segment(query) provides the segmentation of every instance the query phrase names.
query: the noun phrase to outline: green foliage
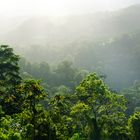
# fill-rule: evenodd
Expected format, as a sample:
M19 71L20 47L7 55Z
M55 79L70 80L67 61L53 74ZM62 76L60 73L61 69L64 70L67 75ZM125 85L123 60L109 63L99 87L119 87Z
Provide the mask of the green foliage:
M13 51L13 49L6 45L1 45L0 48L0 92L1 94L0 101L3 107L3 110L8 114L12 114L18 111L19 111L20 108L16 108L16 107L18 104L19 97L16 93L16 86L21 82L21 78L19 74L19 65L18 67L19 56L14 54Z
M139 140L140 136L140 112L136 112L129 118L128 123L128 124L132 132L132 138L135 140Z
M3 90L4 88L12 90L10 89L16 86L16 85L20 83L21 79L19 75L19 68L18 66L19 56L14 54L13 51L13 49L8 46L4 45L1 45L0 48L0 69L1 67L0 72L0 81L1 85L0 83L1 89L3 86Z
M71 112L72 116L73 114L82 113L86 113L89 109L90 111L90 107L84 103L80 102L77 103L77 104L73 106L71 110L73 110Z
M80 134L76 133L68 140L82 140L79 135Z
M34 138L38 135L36 131L37 126L38 124L38 120L41 116L43 112L44 112L42 107L40 103L39 105L39 102L44 99L47 95L44 90L40 85L40 81L30 80L28 80L19 86L18 92L22 95L23 101L23 106L22 104L23 110L24 111L20 114L21 116L22 122L25 126L26 123L28 123L24 130L25 130L25 137L27 134L29 138ZM30 127L30 136L29 133L28 131ZM34 127L31 127L32 126Z
M9 84L9 88L6 84L4 85L0 84L0 94L2 95L0 99L0 139L3 140L49 140L138 140L140 136L139 134L140 130L140 113L138 112L135 113L127 119L125 115L126 106L126 100L123 96L113 92L108 88L104 82L96 73L92 73L86 77L87 72L81 72L74 68L71 63L65 61L59 65L58 66L55 71L51 71L49 65L46 63L41 63L39 67L39 65L34 65L34 67L41 71L41 75L42 79L46 80L45 74L51 75L54 78L55 82L50 80L54 84L46 85L40 81L31 79L22 81L22 83L14 74L13 78L18 81L16 84L12 82L10 83L7 76L5 76L9 74L10 69L6 69L7 65L3 69L1 76L5 78L4 82ZM16 61L7 63L15 66L11 71L12 72L17 74L17 77L20 77L18 71L18 58L8 47L1 47L0 53L6 49L6 54L10 55L9 50L12 53L13 59L6 55L1 57L0 58L1 65L5 63L10 60L14 60ZM128 95L133 94L133 98L136 102L135 109L139 110L139 82L136 82L133 87L126 91ZM72 92L79 81L83 77L85 77L77 87L76 86L75 94ZM13 111L16 104L20 110ZM34 75L38 76L36 72L30 69L34 74ZM48 89L44 89L41 85L45 85ZM3 83L2 77L0 77L0 83ZM6 56L5 60L2 59ZM17 69L13 70L16 66ZM21 63L25 63L24 61ZM50 92L51 94L47 93Z
M73 108L72 113L75 112L76 117L79 110L79 112L84 120L88 122L89 132L89 139L101 139L106 133L107 131L108 137L109 137L115 128L120 125L123 124L125 125L125 117L124 113L125 109L125 101L124 97L111 92L109 89L99 77L94 73L86 77L80 84L76 89L76 93L81 103L79 103ZM77 111L74 110L76 109Z
M69 114L70 112L71 103L69 97L67 96L57 95L53 97L50 103L50 115L56 131L56 138L59 139L63 140L67 139L71 136L73 132L73 128L72 128L74 124L73 125L73 120Z
M9 140L21 140L21 136L20 133L14 133L13 135L9 136Z
M42 63L28 63L25 59L21 59L20 63L21 69L21 74L24 79L26 79L34 77L34 78L43 80L43 84L44 88L52 94L54 94L55 90L57 92L58 89L56 88L64 86L69 89L69 92L73 92L75 87L77 86L82 79L88 73L87 71L79 70L78 68L74 67L73 63L69 61L64 61L53 67L49 67L51 66L49 64L44 62Z
M8 140L8 136L7 135L0 132L0 139L3 140Z
M140 105L140 81L138 80L134 82L132 86L126 89L122 90L122 92L120 93L124 94L125 98L126 97L128 101L127 106L128 108L126 113L129 115L134 113L134 111L139 111Z
M21 140L20 129L20 124L18 120L19 119L14 118L14 119L10 116L4 116L6 117L2 117L0 120L0 139L5 140Z

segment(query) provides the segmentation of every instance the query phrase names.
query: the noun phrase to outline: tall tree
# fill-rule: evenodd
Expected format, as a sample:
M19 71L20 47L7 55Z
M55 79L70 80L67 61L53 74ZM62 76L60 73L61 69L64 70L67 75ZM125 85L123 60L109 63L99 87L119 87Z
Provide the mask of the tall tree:
M74 114L77 116L82 113L83 114L82 116L81 123L85 123L86 120L87 124L87 125L89 129L89 139L91 140L95 139L96 140L100 140L103 138L101 137L106 137L106 133L110 135L107 137L111 137L112 134L114 136L112 137L117 137L118 139L122 139L122 134L115 134L113 130L118 128L118 126L124 125L125 119L124 113L125 107L125 101L124 97L111 92L109 89L99 77L94 73L85 78L77 88L76 91L76 95L78 96L79 100L77 104L72 108L72 114Z
M23 100L23 105L22 103L23 111L21 117L23 121L22 122L23 124L21 125L24 125L28 123L32 128L30 135L26 134L32 139L37 139L38 135L40 135L39 133L43 134L44 130L40 131L40 128L46 126L44 129L49 127L45 124L50 122L43 121L45 120L44 116L46 117L48 116L43 113L45 113L41 104L40 105L41 100L43 100L47 95L44 90L40 85L40 81L31 80L27 80L19 86L19 92L22 96ZM44 125L41 124L44 122ZM41 120L39 119L42 118ZM42 137L41 135L40 137Z
M14 54L13 49L6 45L1 45L0 48L0 92L2 96L1 95L1 100L0 100L2 105L5 110L5 112L9 114L15 112L16 108L15 110L16 105L13 103L15 102L19 99L17 94L16 93L16 86L21 82L21 78L19 72L19 68L18 64L19 60L19 56ZM14 99L14 102L13 101Z

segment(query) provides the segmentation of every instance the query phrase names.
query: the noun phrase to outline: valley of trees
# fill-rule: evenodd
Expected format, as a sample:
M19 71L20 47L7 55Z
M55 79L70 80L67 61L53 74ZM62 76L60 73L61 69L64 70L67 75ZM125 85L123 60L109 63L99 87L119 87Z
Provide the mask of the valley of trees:
M77 68L69 61L64 61L56 66L51 66L46 62L35 64L27 62L26 60L15 54L12 48L6 45L1 45L0 48L0 120L0 140L139 140L140 134L140 82L136 81L131 87L123 90L119 93L109 88L106 84L105 79L106 79L105 75L93 73Z
M140 25L140 5L138 4L117 11L92 13L83 15L76 15L65 17L56 18L44 16L24 17L16 17L9 19L0 17L0 44L10 44L10 46L6 45L0 45L0 140L140 140Z

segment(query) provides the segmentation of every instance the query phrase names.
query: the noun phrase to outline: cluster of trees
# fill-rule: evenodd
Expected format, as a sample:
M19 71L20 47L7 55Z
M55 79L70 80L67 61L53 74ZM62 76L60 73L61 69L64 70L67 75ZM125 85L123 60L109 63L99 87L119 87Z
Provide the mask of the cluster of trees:
M41 79L42 81L42 85L47 91L49 90L50 92L53 91L52 95L55 91L57 94L57 91L61 89L65 90L64 89L70 92L72 92L76 89L75 88L80 82L89 72L86 70L79 69L75 67L73 63L69 61L63 61L58 64L59 65L54 65L52 66L48 63L44 62L38 63L31 63L26 60L27 59L22 58L19 63L20 67L20 73L22 77L22 78L27 79L32 78L37 79Z
M105 41L95 42L88 42L85 46L85 47L80 49L75 57L76 64L80 67L82 67L91 71L95 71L99 73L103 73L107 75L107 79L106 80L109 85L113 88L117 90L120 90L129 86L136 80L140 79L139 70L140 72L140 62L139 64L140 56L139 57L140 49L140 45L139 47L140 42L138 38L140 37L140 32L138 31L139 32L135 32L128 34L123 35L116 38L112 38Z
M91 72L94 71L99 74L101 73L105 75L107 75L106 81L109 86L114 89L118 90L118 91L122 89L132 85L134 81L140 79L139 70L140 72L140 61L139 63L140 55L140 45L139 47L140 42L139 40L140 36L140 32L139 29L136 33L136 31L126 34L120 34L119 37L111 37L107 39L99 40L99 41L92 38L93 39L83 40L75 40L60 47L58 42L57 47L51 46L48 44L44 45L46 46L41 45L31 46L27 49L28 48L24 48L27 52L22 55L29 61L32 62L36 62L40 63L44 61L49 63L49 66L54 65L55 68L59 63L60 62L66 60L73 62L74 66L76 66L76 68L85 69ZM32 69L37 69L35 68L40 66L38 66L29 64L25 70L29 73L34 73L29 71L30 67L32 67ZM47 66L48 64L41 64L42 65L46 65L46 68L51 68ZM36 74L37 76L38 74L37 73L42 73L37 70ZM53 69L52 66L51 69ZM23 63L22 66L24 65Z
M128 115L127 116L125 112L126 108L126 98L122 95L117 94L112 92L98 75L94 73L89 74L81 81L79 85L76 85L74 93L69 92L66 88L60 88L56 94L50 95L42 86L40 81L31 79L25 79L20 76L19 65L18 67L19 56L14 54L12 49L7 46L2 45L0 48L0 95L0 139L3 140L88 140L86 139L93 140L138 140L140 136L140 112L138 111L133 114ZM63 78L65 71L61 71L63 66L64 65L59 65L57 69L58 75L63 77L59 83L70 87L68 79L74 78L69 75L74 74L74 72L69 74L69 69L71 65L67 65L66 74ZM49 71L48 67L43 65L39 68L45 69ZM139 90L139 86L137 83L135 86L137 90ZM42 71L42 79L44 76ZM53 93L53 89L51 92Z
M122 93L126 98L128 101L127 106L128 108L126 112L129 116L131 114L135 111L140 111L140 81L138 80L136 81L135 81L133 85L130 87L126 89L124 89L121 91L121 95Z

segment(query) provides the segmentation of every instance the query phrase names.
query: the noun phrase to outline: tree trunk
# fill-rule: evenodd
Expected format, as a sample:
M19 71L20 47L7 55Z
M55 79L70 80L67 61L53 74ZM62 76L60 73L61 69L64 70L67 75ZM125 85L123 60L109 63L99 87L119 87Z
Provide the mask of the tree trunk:
M89 140L101 140L101 135L100 128L98 126L97 122L95 118L90 118L89 125L90 130L89 131Z

